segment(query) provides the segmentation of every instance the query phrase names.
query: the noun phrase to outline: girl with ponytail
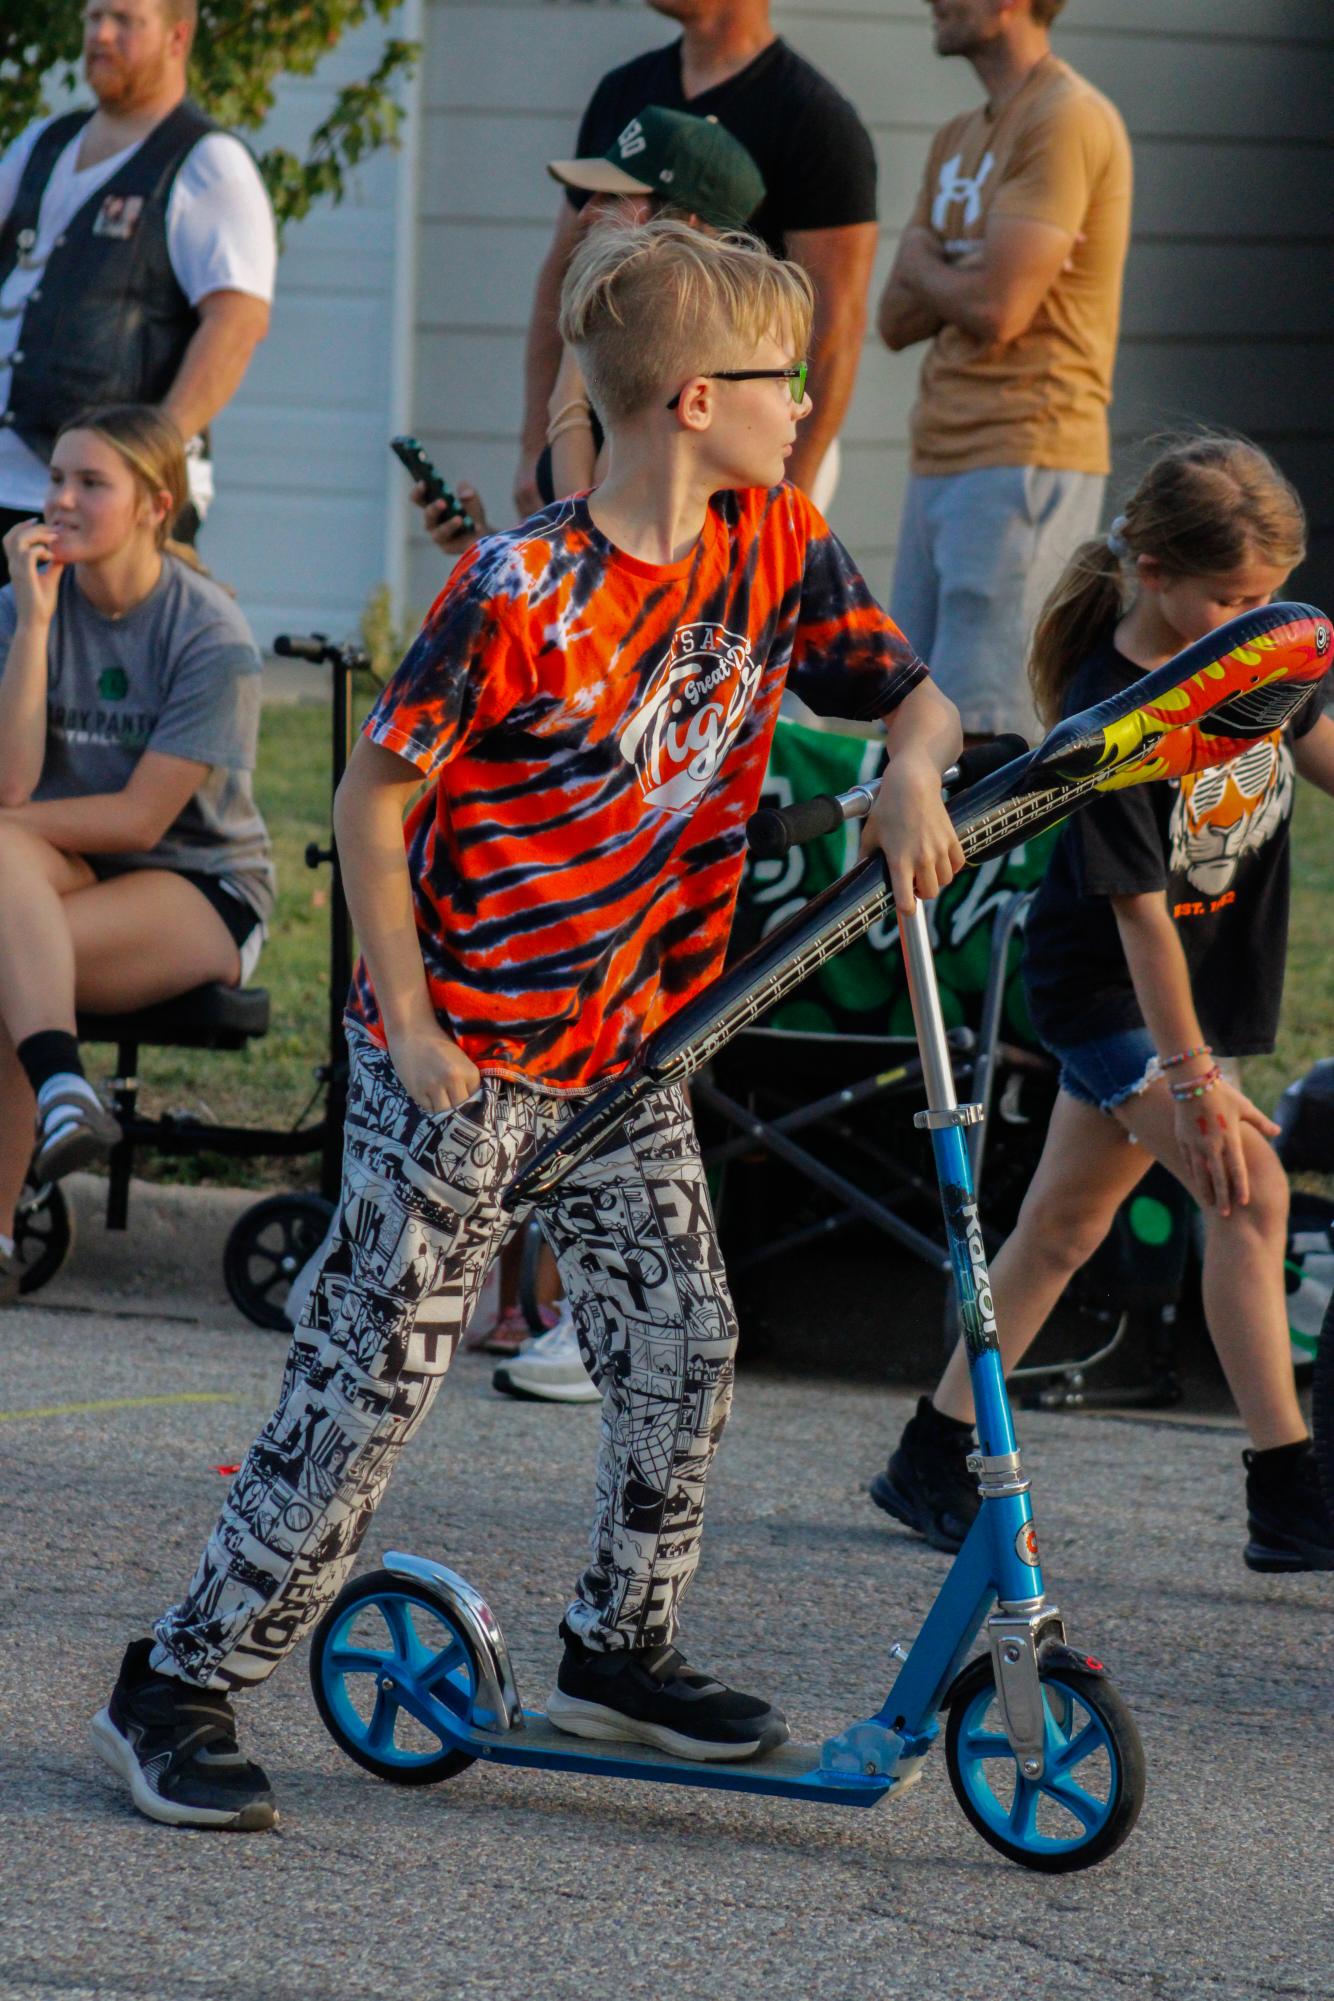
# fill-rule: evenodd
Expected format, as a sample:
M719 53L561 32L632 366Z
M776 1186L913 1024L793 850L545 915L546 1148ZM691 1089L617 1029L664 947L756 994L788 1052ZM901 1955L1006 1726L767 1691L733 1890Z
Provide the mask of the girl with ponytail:
M1292 725L1226 764L1180 781L1109 793L1065 825L1027 921L1024 976L1033 1026L1060 1065L1060 1087L1043 1154L1014 1230L990 1268L1005 1366L1014 1368L1153 1160L1161 1161L1200 1203L1205 1225L1203 1296L1209 1330L1248 1432L1246 1563L1257 1570L1334 1569L1334 1525L1317 1490L1313 1453L1295 1393L1285 1300L1286 1178L1269 1142L1279 1129L1241 1092L1233 1059L1273 1049L1286 948L1293 769L1334 794L1334 726L1316 693ZM1297 495L1263 452L1240 437L1200 436L1171 445L1151 466L1105 537L1080 547L1042 609L1029 667L1036 706L1046 726L1119 692L1228 620L1277 596L1304 553L1304 520ZM933 1398L923 1398L872 1497L942 1548L957 1548L978 1507L976 1485L965 1469L973 1417L967 1363L957 1350Z
M38 1184L105 1157L120 1131L83 1076L75 1034L77 1007L107 1013L132 1011L207 982L240 983L254 967L274 895L268 840L251 792L259 719L260 659L241 611L167 534L187 494L185 452L173 424L155 407L122 406L91 413L65 428L55 441L43 519L17 523L3 540L12 582L0 592L0 1301L16 1292L12 1218L27 1172Z

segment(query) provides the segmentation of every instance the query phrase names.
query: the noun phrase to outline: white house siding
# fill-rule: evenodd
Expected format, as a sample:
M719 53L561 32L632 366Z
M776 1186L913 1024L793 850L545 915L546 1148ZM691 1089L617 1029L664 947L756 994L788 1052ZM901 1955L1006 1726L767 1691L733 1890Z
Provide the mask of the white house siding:
M1320 559L1302 581L1330 596L1334 513L1328 482L1329 117L1334 65L1334 10L1297 0L1073 0L1055 28L1056 49L1119 104L1134 141L1138 187L1113 426L1120 470L1147 432L1194 419L1240 426L1267 443L1300 486L1316 523ZM507 520L520 405L522 340L533 284L559 198L543 163L569 150L579 114L597 78L609 67L672 36L672 24L635 0L427 0L422 105L412 412L416 427L451 479L474 478L499 521ZM782 32L850 96L873 131L880 161L883 240L874 283L882 282L901 222L911 207L932 130L977 97L969 66L933 56L926 10L915 0L779 0L774 17ZM831 516L880 591L887 587L907 458L907 426L921 350L891 358L870 334L845 435L845 476ZM443 573L438 555L417 536L406 568L411 607L427 603Z
M280 630L322 629L338 635L355 631L368 595L387 576L386 507L404 480L385 443L392 428L394 314L397 267L405 263L395 230L402 156L387 150L372 155L350 178L347 196L338 208L322 203L286 233L271 330L236 397L214 427L218 493L201 540L201 551L214 573L233 584L263 646ZM321 64L315 77L285 79L272 118L255 144L279 143L299 153L341 84L366 74L383 43L385 29L378 24L348 37Z

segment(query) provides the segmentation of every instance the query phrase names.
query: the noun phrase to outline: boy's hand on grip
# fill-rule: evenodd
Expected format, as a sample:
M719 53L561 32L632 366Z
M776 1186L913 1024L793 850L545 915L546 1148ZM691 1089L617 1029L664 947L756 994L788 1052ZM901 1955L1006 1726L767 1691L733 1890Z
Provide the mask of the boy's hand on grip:
M464 1051L438 1028L413 1030L391 1039L389 1053L397 1076L410 1097L423 1110L435 1116L456 1109L476 1095L481 1085L481 1073Z
M897 909L910 915L917 897L933 900L965 866L965 856L941 796L941 774L930 760L901 753L892 759L865 823L861 845L863 857L879 850L886 859Z

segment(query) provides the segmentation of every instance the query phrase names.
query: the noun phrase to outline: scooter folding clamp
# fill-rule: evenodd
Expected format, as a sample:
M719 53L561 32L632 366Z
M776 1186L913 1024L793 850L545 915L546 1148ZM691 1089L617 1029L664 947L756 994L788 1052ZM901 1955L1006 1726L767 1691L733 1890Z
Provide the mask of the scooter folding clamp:
M1010 1453L998 1455L984 1455L979 1452L970 1453L965 1462L968 1471L977 1478L979 1491L983 1499L996 1499L1028 1492L1031 1484L1023 1471L1020 1451L1016 1450Z
M987 1618L985 1630L992 1658L995 1684L1000 1703L1005 1732L1025 1780L1040 1780L1045 1771L1045 1709L1039 1671L1039 1646L1049 1638L1064 1642L1065 1628L1059 1609L1046 1605L1025 1615L1000 1610Z
M983 1122L986 1108L980 1103L970 1102L945 1109L920 1111L914 1114L914 1126L921 1130L933 1130L977 1125Z

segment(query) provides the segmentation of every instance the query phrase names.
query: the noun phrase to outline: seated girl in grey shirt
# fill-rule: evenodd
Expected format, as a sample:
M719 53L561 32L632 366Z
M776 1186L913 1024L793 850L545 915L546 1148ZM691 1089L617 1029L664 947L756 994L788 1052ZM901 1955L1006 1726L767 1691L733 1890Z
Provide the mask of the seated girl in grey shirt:
M105 1157L120 1131L83 1076L75 1036L75 1011L130 1012L211 981L239 985L253 970L275 894L269 842L250 787L258 736L261 662L245 619L229 594L175 551L166 534L187 493L183 444L169 419L148 406L120 406L83 417L56 438L43 520L20 523L4 539L12 583L0 592L0 1300L18 1287L12 1242L14 1209L30 1164L35 1107L37 1142L31 1173L38 1184Z

